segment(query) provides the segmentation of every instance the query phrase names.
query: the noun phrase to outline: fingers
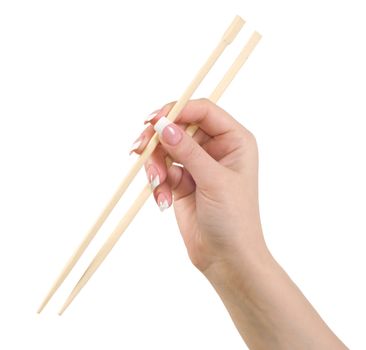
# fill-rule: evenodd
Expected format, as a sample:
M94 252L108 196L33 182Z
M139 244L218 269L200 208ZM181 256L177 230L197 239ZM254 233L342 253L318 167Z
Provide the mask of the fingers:
M131 147L130 150L130 154L134 153L141 154L144 149L151 139L155 132L152 126L150 124L140 135L134 142Z
M195 134L194 139L200 144L207 142L210 138L229 133L236 135L238 130L247 130L225 111L207 99L190 100L178 117L175 123L185 128L186 125L191 124L198 124L200 129ZM153 127L149 126L133 144L131 151L140 154L146 146L154 133ZM167 116L176 102L172 102L167 104L161 109L154 112L148 117L145 123L149 122L154 125L162 116Z
M217 176L220 172L220 165L217 161L237 146L237 142L230 143L225 136L238 136L238 130L245 128L226 112L207 99L189 101L175 122L171 124L164 116L168 115L175 102L169 103L159 110L152 113L144 123L151 123L134 143L131 152L141 154L154 134L155 130L159 133L161 145L157 147L145 165L148 179L154 192L155 200L161 208L171 204L173 192L176 199L186 196L193 192L197 184L203 188L214 186L217 181ZM182 130L189 124L197 124L199 128L193 138L189 136ZM184 168L175 166L168 169L164 159L169 152L174 161L183 164ZM214 177L208 174L216 174Z
M181 128L164 117L161 117L154 126L155 131L159 134L160 141L165 150L171 155L174 160L184 165L184 166L192 176L197 185L203 188L211 187L215 182L209 174L220 174L220 164L215 161L195 140L184 132Z
M161 210L162 211L168 208L172 203L172 192L173 192L175 200L177 200L190 194L195 191L195 183L192 177L183 167L174 165L168 168L166 164L166 153L164 149L160 147L158 147L146 163L145 166L147 177L154 195L155 200Z
M149 124L136 140L133 143L130 149L130 154L134 153L139 154L141 154L149 142L152 137L155 133L155 129L154 131L153 127L154 126ZM210 138L203 130L198 129L194 136L194 139L200 144L207 142ZM185 129L186 125L180 124L179 126L183 129ZM158 119L159 117L157 113L155 113L153 119L155 119L156 115ZM146 120L145 124L149 122L150 121ZM160 112L159 115L161 114Z
M223 134L209 139L205 142L201 144L204 150L214 158L215 160L220 161L225 157L239 148L243 143L246 138L241 134L232 132L227 134Z
M176 201L191 194L195 191L196 185L191 175L187 170L180 166L172 165L168 170L167 182L174 195L174 200Z
M154 198L159 207L160 211L162 211L162 212L170 207L172 203L173 199L171 191L169 185L165 182L157 187L154 191L153 194L154 194Z
M209 100L207 99L190 100L175 121L176 124L198 124L200 129L210 136L213 137L226 133L237 130L238 127L244 129L244 127L225 111ZM163 116L167 116L174 105L174 101L163 107L159 113L149 121L154 124Z
M171 206L173 202L173 193L175 202L176 201L189 195L194 193L196 186L193 180L191 175L183 168L176 165L172 165L168 170L168 175L165 182L158 185L153 191L154 197L156 203L159 207L161 212L163 211Z
M167 168L165 163L166 151L160 146L158 146L150 157L145 164L145 169L147 176L149 182L153 191L162 183L164 182L167 176Z
M175 202L176 201L187 196L191 194L195 191L195 184L190 174L183 168L179 166L174 165L168 169L168 175L166 181L160 184L155 188L153 192L154 198L161 211L163 211L171 206L173 202L173 194Z

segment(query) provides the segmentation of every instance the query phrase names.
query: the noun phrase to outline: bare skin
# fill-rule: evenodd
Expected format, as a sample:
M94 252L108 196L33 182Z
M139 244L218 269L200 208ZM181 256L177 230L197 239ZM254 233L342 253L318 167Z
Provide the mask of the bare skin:
M145 166L149 180L153 183L155 200L162 209L173 204L177 222L191 261L207 278L220 296L242 337L250 349L348 349L329 328L301 292L271 255L266 245L261 228L258 199L258 152L255 138L251 133L226 112L208 100L202 99L189 102L174 124L170 124L164 128L160 134L160 143ZM165 105L150 121L151 124L140 137L141 142L134 151L140 154L154 133L153 125L157 126L161 117L166 116L174 104ZM197 124L199 129L192 139L184 131L186 124ZM184 167L174 165L168 169L164 160L168 154Z

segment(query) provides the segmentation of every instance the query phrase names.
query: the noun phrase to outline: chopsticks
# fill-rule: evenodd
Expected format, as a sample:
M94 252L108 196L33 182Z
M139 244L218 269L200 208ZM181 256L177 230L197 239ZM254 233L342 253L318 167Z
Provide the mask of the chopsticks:
M62 314L85 285L107 256L127 228L150 195L152 193L150 184L147 184L136 199L128 211L116 227L110 236L99 251L70 294L65 303L59 312L59 315L63 315ZM209 98L212 102L216 103L222 95L253 50L261 38L260 33L254 32L250 39L224 77L212 93ZM198 125L191 125L187 127L186 132L188 135L193 136L198 129ZM166 161L171 162L168 156Z
M40 313L69 274L81 256L117 203L125 191L145 162L152 153L159 142L157 134L155 134L125 178L84 239L60 274L42 303L38 311ZM150 185L146 185L133 204L119 223L114 230L88 267L72 291L59 313L61 315L85 285L106 257L143 205L151 193ZM197 74L191 83L166 117L173 122L180 113L192 95L195 90L228 45L232 42L244 24L244 20L236 16L217 46ZM233 64L218 85L210 97L211 101L216 102L221 96L255 47L260 39L260 35L255 32ZM197 126L189 126L186 131L189 135L193 135L197 129Z

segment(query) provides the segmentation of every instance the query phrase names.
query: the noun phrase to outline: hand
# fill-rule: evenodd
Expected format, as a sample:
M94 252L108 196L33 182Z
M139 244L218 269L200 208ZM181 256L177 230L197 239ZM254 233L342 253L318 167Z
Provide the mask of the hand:
M256 141L252 134L223 110L207 100L196 100L188 103L175 123L170 123L165 117L174 104L168 104L151 117L150 121L159 134L161 144L156 149L146 164L146 170L154 191L154 197L161 209L170 207L174 195L174 208L177 221L191 260L206 276L219 294L230 314L236 326L250 349L346 349L345 345L334 335L300 291L274 259L266 247L261 230L258 201L258 155ZM150 125L140 137L134 147L138 153L142 151L154 133L154 129ZM200 127L192 139L184 131L186 124L196 124ZM184 167L174 165L168 169L165 160L167 154Z
M265 244L262 236L258 205L258 153L254 136L226 112L208 100L202 99L189 102L175 122L165 126L162 131L160 118L167 115L174 104L165 105L150 121L156 128L160 126L160 143L145 166L148 178L153 186L155 199L161 209L171 206L174 195L174 209L178 225L190 257L194 265L204 272L212 265L222 260L235 259L235 255L256 254L265 249ZM155 131L149 126L139 139L141 142L136 151L141 152ZM196 124L200 127L192 139L184 131L186 124ZM168 153L175 162L181 163L183 167L174 165L168 169L164 160Z

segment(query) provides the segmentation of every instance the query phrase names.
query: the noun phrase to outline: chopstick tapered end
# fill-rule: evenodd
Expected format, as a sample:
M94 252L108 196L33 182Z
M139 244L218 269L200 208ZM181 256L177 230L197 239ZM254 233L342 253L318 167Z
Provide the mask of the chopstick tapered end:
M68 297L61 309L59 310L58 314L60 317L73 301L77 295L80 291L83 286L82 284L80 287L80 281L79 281Z
M68 300L70 299L68 299L60 310L59 309L58 315L61 316L62 316L64 312L68 307L70 304L72 302Z
M42 303L38 309L37 312L39 314L41 313L47 304L49 300L49 297L47 297Z

